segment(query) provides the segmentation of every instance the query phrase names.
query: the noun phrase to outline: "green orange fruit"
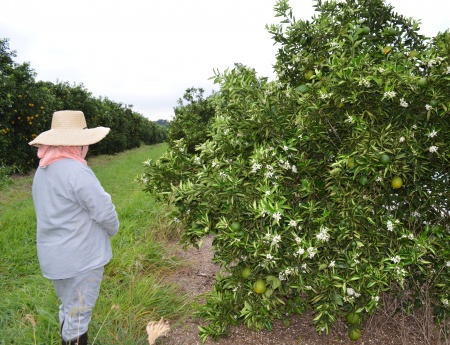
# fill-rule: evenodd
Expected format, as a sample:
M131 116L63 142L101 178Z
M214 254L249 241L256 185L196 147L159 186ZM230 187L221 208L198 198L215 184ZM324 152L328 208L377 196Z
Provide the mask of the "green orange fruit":
M241 272L242 279L243 277L244 279L248 277L251 273L251 268L248 266L246 266Z
M418 56L419 55L417 51L413 50L414 51L409 52L409 55L408 53L409 58L414 58Z
M352 328L348 333L349 338L353 341L355 341L359 340L361 336L361 332L360 330L356 328Z
M397 30L396 32L395 28L391 28L393 27L389 28L388 27L387 33L388 35L393 36L397 34Z
M385 165L389 163L390 159L389 155L385 154L382 154L380 157L380 163Z
M403 183L403 181L401 177L397 176L395 177L391 180L391 184L394 189L398 189L402 187Z
M438 101L436 99L432 99L430 102L430 104L433 108L434 107L438 106Z
M359 183L362 185L367 185L368 181L368 178L365 176L361 176L359 180Z
M358 324L360 320L360 315L354 312L351 312L346 315L346 319L349 324L354 325Z
M351 169L352 168L355 166L355 162L353 158L349 158L347 161L347 167Z
M261 294L265 292L267 288L265 282L261 279L257 279L259 280L256 280L253 286L254 293Z
M418 82L418 86L421 88L425 88L427 86L428 82L427 78L423 77L421 78L420 78Z
M241 224L239 222L235 221L236 222L232 222L230 226L231 230L235 231L236 232L240 231L241 229Z
M309 70L305 73L304 77L305 75L305 79L310 80L314 75L315 74L314 71L310 70Z

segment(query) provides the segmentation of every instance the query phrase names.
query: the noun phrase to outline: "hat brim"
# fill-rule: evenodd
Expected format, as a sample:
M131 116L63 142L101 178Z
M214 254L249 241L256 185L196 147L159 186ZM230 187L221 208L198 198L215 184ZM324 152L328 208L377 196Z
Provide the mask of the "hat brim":
M39 145L60 146L84 146L94 144L102 140L109 132L111 128L103 127L95 127L97 128L76 129L78 130L70 129L52 129L41 133L33 140L28 144L35 146Z

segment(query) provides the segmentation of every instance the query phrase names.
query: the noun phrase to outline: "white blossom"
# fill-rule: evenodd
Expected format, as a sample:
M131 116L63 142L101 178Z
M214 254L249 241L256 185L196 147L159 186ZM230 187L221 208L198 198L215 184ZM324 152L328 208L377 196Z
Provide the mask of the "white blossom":
M408 107L408 103L403 99L405 98L401 98L400 101L400 106L404 107L404 108Z
M432 138L436 136L437 136L437 132L434 130L433 130L427 135L431 138Z
M254 173L258 171L260 168L261 170L261 164L257 163L255 163L252 166L252 168L251 172Z
M432 153L433 153L437 152L438 148L437 146L430 146L429 148L429 152Z
M277 222L280 221L281 217L281 213L279 212L275 212L272 216Z
M322 227L320 231L316 236L316 238L320 241L326 242L328 241L330 237L328 233L328 231L329 229L325 227Z
M421 216L419 212L417 211L415 211L410 214L414 217L419 218Z
M449 306L449 302L448 299L442 299L442 302L444 306L448 307Z
M450 261L447 261L446 264L447 267L450 267Z
M316 248L312 247L309 247L307 250L309 257L309 258L313 258L316 254L317 252Z
M201 164L201 160L199 156L195 156L194 159L194 163L197 164Z
M351 116L349 115L347 119L346 118L345 122L352 123L353 123L353 116Z
M391 257L390 259L393 263L397 263L396 264L400 262L401 260L400 256L396 255L395 257Z
M331 267L335 267L335 261L331 261L328 266L328 267L333 268Z
M268 189L265 193L266 196L267 194L267 196L271 195L271 193Z
M320 92L320 98L324 100L329 98L333 95L332 93Z
M393 225L392 221L388 220L387 223L387 230L389 231L393 231Z
M273 176L274 172L273 174L273 171L267 171L265 174L265 176L269 178Z
M401 143L405 141L405 137L401 136L403 137L400 137L399 142L401 142Z
M448 66L446 72L444 73L449 74L450 74L450 66Z
M335 48L339 48L340 46L340 44L336 42L334 42L334 41L330 43L330 47Z
M386 98L392 99L393 98L396 96L396 92L394 91L388 91L386 92L382 95Z
M297 226L297 222L294 220L290 220L289 225L289 226L296 227Z
M426 103L425 107L427 111L431 110L433 107L431 105L427 104Z
M367 88L370 87L370 83L367 79L363 78L359 81L358 85L363 86Z
M272 245L277 246L280 241L281 243L281 236L279 235L275 235L272 239Z
M284 162L284 165L282 167L287 170L291 168L290 162L287 160Z

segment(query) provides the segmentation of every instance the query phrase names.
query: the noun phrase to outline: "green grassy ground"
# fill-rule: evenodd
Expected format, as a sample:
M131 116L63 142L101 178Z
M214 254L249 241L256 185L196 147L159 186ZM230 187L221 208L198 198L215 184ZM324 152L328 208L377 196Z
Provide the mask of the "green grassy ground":
M179 264L165 252L163 244L156 239L174 230L165 225L164 215L167 210L142 191L135 178L143 172L142 162L150 158L156 159L168 148L165 144L151 146L146 146L112 156L100 156L89 159L88 163L93 169L106 191L110 193L115 204L121 223L120 233L113 239L113 249L114 257L107 267L99 298L90 327L89 335L94 344L146 344L145 327L148 321L184 316L190 308L185 304L186 298L172 287L161 282L161 278ZM59 327L57 315L59 304L50 281L42 277L37 260L35 244L35 233L36 223L31 193L32 175L13 178L11 183L3 185L0 196L0 344L60 344Z

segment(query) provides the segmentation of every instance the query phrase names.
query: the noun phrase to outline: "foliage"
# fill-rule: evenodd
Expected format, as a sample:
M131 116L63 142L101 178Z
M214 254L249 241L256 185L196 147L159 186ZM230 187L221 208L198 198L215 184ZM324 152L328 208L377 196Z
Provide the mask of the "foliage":
M214 110L211 104L211 97L205 99L203 96L204 90L201 88L190 88L185 91L183 98L178 100L178 106L174 108L175 116L171 122L168 130L167 139L170 146L173 146L177 140L183 139L188 153L195 153L195 146L205 141L209 138L208 129L210 123L214 116ZM185 105L184 101L188 102Z
M35 74L28 63L18 64L14 62L15 52L9 50L8 40L3 38L0 42L0 94L0 166L9 166L16 172L26 172L37 165L36 149L27 144L40 133L50 129L52 115L54 111L65 109L74 109L83 111L89 127L102 126L111 127L111 132L104 140L97 144L89 151L89 155L112 154L140 146L142 142L148 145L165 141L166 129L150 121L142 115L131 110L131 106L127 106L110 100L106 98L96 98L82 85L71 85L65 81L54 84L50 82L35 81Z
M279 79L270 82L243 65L214 77L221 90L211 99L217 116L211 126L211 138L198 146L196 154L190 154L182 140L160 162L149 162L143 178L147 190L180 206L173 219L185 226L184 240L198 246L203 237L214 234L215 259L229 274L219 279L200 313L209 323L200 329L202 338L224 335L228 325L240 322L257 329L271 329L273 320L307 309L315 311L314 321L318 332L327 332L336 320L352 312L360 315L361 321L379 308L379 295L384 292L393 292L397 287L410 289L420 305L420 286L427 282L436 323L448 315L450 290L448 285L450 260L448 217L449 156L445 144L450 141L449 121L450 93L449 32L441 33L431 40L418 34L418 23L395 13L391 7L380 0L316 1L317 15L310 21L296 21L287 1L279 0L275 7L277 17L284 18L279 25L267 26L279 48L275 68ZM262 278L269 288L261 295L253 293L253 282ZM240 273L245 266L251 266L252 274L244 279ZM241 230L230 228L233 222L240 222ZM402 185L390 182L400 176ZM173 171L166 177L161 171Z

